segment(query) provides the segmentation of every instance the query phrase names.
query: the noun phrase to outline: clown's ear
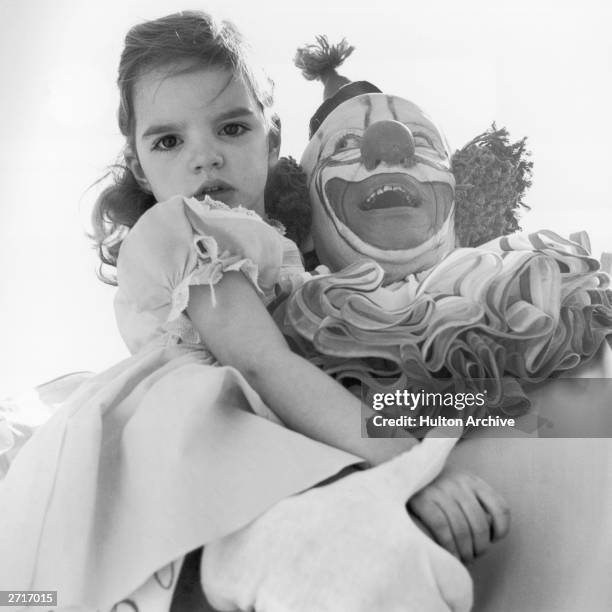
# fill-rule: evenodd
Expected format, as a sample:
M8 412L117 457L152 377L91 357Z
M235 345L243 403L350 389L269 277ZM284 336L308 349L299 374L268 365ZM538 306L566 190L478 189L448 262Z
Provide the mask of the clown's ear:
M519 221L521 209L527 210L531 208L525 204L523 199L527 190L531 185L533 162L529 161L530 152L526 150L526 137L511 144L506 128L497 129L494 123L489 130L475 138L452 156L452 168L456 183L456 197L455 224L458 246L467 247L475 247L500 236L509 234L520 230Z

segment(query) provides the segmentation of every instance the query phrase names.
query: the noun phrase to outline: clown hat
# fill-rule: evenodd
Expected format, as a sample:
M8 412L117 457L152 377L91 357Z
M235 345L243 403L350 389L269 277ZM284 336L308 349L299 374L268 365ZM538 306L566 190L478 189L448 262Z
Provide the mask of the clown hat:
M354 47L349 45L345 38L335 45L331 45L325 35L316 36L317 43L305 45L297 50L294 60L295 65L301 70L304 77L308 80L320 80L324 86L324 100L312 117L309 126L309 139L313 136L328 115L338 106L349 99L363 94L382 93L380 89L368 81L352 81L335 70L353 53Z

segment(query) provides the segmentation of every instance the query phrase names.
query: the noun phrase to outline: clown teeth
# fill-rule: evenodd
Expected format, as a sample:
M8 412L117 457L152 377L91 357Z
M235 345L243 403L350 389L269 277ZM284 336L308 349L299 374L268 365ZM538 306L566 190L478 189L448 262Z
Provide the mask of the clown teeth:
M411 207L416 207L417 204L414 200L409 192L403 186L395 185L384 185L373 192L365 201L367 205L373 205L376 199L376 198L389 191L401 193L404 197L406 201L406 206Z

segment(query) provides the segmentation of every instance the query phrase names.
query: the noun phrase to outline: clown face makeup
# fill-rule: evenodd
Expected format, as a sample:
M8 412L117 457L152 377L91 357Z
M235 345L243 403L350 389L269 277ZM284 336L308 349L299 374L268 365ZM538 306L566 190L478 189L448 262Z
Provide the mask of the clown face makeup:
M401 98L380 94L368 94L355 97L343 103L331 112L311 139L302 159L302 165L309 178L309 186L313 209L313 236L319 259L333 269L341 268L361 257L375 259L385 268L389 282L428 268L436 263L454 247L452 215L454 192L454 179L450 169L450 155L445 139L433 122L414 104Z

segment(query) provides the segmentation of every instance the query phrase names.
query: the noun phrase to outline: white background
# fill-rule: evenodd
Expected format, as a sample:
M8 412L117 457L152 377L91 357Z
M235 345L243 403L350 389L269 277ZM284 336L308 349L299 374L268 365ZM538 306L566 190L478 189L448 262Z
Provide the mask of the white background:
M353 2L338 0L243 2L220 0L190 4L166 0L95 0L0 0L0 166L1 170L0 267L0 397L73 370L99 370L128 355L115 329L112 307L114 289L95 279L96 258L84 235L95 191L86 191L115 159L123 144L116 125L117 92L114 82L124 34L132 24L182 9L203 9L234 20L259 50L267 70L277 84L277 109L283 121L283 153L299 158L307 137L307 122L321 100L322 86L304 80L291 61L296 47L325 32L335 41L345 35L357 49L341 71L350 78L371 80L384 91L410 98L428 111L444 130L453 148L457 148L495 122L508 128L515 139L528 135L534 163L534 183L527 200L533 209L523 218L524 229L550 228L564 234L584 228L590 233L595 255L612 248L611 110L612 106L611 49L612 3L597 0L575 1L514 0L510 2L440 0L427 6L422 2Z

